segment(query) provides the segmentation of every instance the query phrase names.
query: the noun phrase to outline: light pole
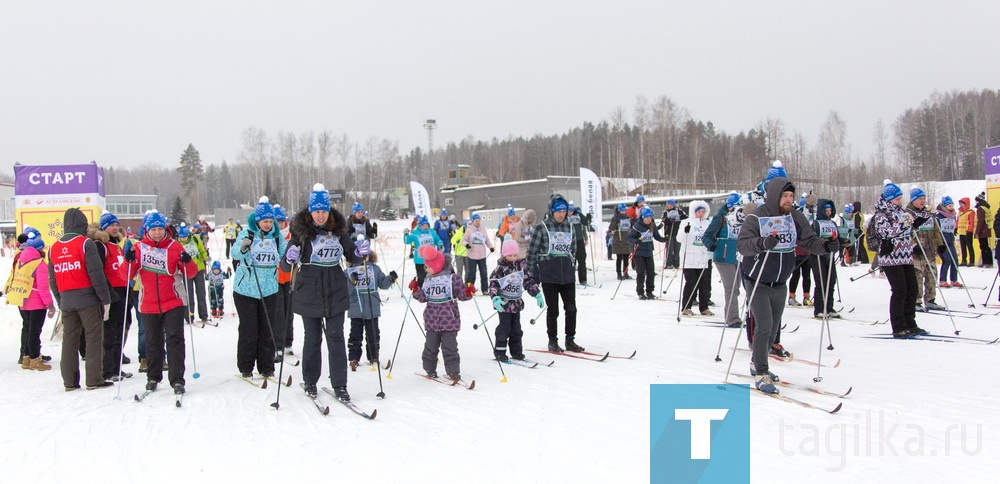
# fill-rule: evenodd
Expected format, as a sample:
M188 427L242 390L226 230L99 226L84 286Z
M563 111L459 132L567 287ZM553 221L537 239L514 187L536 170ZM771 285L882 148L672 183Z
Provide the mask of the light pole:
M435 207L440 205L437 202L438 196L436 186L436 169L432 158L433 146L433 133L436 128L436 119L427 119L423 126L427 130L428 136L428 150L427 157L431 167L432 176L430 189L434 192Z

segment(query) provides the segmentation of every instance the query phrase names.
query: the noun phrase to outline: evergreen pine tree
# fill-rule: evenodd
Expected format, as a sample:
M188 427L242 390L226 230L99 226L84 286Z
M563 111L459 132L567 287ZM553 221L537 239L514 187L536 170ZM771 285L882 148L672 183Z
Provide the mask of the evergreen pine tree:
M170 222L176 226L179 226L182 222L186 223L188 216L187 210L184 207L180 195L175 197L170 213Z

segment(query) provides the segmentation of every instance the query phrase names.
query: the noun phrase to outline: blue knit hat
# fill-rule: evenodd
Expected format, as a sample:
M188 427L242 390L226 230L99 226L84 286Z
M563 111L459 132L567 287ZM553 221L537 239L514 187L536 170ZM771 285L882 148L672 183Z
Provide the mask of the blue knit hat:
M765 186L767 182L774 178L779 177L783 177L787 178L787 176L782 163L780 160L775 160L772 165L768 170L767 174L763 182Z
M571 200L568 205L568 211L569 213L573 213L576 211L576 207L575 207L573 202Z
M551 209L553 213L560 211L567 211L568 206L565 200L559 198L552 202Z
M516 212L515 211L511 204L508 204L507 207L507 215L510 216L514 216Z
M884 187L882 193L882 198L887 201L890 201L902 197L903 193L899 186L893 183L887 178L884 182Z
M923 197L926 197L926 193L920 188L915 185L911 187L910 194L910 200L913 201Z
M166 228L167 222L166 218L159 212L154 210L149 213L145 216L144 225L145 231L155 228Z
M181 223L181 224L177 229L177 234L178 238L188 238L190 235L190 227L188 227L185 223Z
M471 220L473 221L478 220L482 219L481 218L480 214L476 213L471 216Z
M355 213L360 211L364 211L363 206L359 202L355 202L352 206L352 213Z
M26 234L30 234L34 233L36 237L41 237L41 234L39 230L34 228L35 227L27 226L24 229L23 233Z
M665 203L675 207L677 206L677 204L676 200L671 198L672 199L667 199Z
M641 202L645 202L645 197L642 195L637 195L635 202L637 204Z
M738 205L740 199L740 195L735 192L729 194L727 198L726 203L727 208L731 208Z
M849 214L853 213L853 207L851 204L847 204L844 208L844 212L845 214Z
M648 205L643 207L642 207L640 211L640 217L642 218L653 217L654 215L653 211Z
M287 221L288 217L286 212L283 207L278 204L274 204L273 206L275 218L276 221Z
M622 211L627 210L627 205L624 203L619 203L617 207L617 211Z
M99 219L99 226L101 230L105 230L109 225L116 223L120 223L117 217L105 209Z
M309 211L311 212L319 210L330 211L331 207L330 200L330 194L321 183L316 183L309 197Z
M427 217L425 216L419 216L418 219L418 225L417 223L418 228L424 225L430 225Z
M213 271L216 270L221 270L221 266L220 261L216 260L212 262L211 270Z
M951 196L944 196L942 199L941 203L943 206L954 205L954 202Z
M275 215L272 204L270 204L267 196L261 196L255 208L255 218L258 223L267 219L274 219Z
M43 250L45 247L45 243L40 234L36 234L35 232L27 233L28 239L25 243L25 246L34 248L39 251Z
M439 216L445 216L445 218L448 214L448 213L446 209L442 209L439 213Z

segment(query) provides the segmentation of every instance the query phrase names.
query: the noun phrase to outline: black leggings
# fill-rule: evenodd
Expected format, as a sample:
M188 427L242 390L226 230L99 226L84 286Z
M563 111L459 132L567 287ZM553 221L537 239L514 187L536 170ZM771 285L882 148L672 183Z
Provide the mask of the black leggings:
M891 293L889 304L889 314L893 332L897 332L915 327L915 305L917 294L917 282L913 264L901 266L881 266L890 285Z
M617 254L616 267L617 274L620 276L626 275L628 273L629 263L629 254Z
M803 294L806 295L810 294L811 285L811 275L813 262L809 256L803 259L796 257L796 264L800 265L793 270L788 285L790 294L795 294L798 284L801 273Z

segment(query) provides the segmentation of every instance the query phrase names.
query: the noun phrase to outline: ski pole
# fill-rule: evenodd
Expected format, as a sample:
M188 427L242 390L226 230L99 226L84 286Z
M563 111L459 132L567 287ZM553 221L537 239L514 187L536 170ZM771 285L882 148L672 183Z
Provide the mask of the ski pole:
M544 307L540 308L539 313L533 318L529 320L529 323L533 325L535 324L537 319L547 310L547 305Z
M630 264L634 257L640 243L637 241L633 248L633 249L628 259L628 263ZM616 290L610 300L614 300L621 285L625 278L619 280L619 283ZM627 275L627 266L625 272ZM637 277L638 279L638 272Z
M941 296L947 310L948 315L953 327L955 335L959 335L960 331L959 331L955 322L954 317L949 307L944 291L941 291ZM918 235L914 232L913 237L921 251L925 262L928 268L932 267L930 263L926 252L920 240ZM971 306L975 307L973 303ZM926 293L926 286L925 291ZM971 296L970 299L971 302Z
M683 250L681 264L678 269L681 270L685 268L686 262L686 258L688 239L689 238L686 234L683 241L681 247L682 252ZM676 317L677 322L680 322L681 307L684 301L683 291L685 283L682 279L681 284L681 295L678 299L678 303ZM690 222L688 222L688 226L690 227Z
M874 274L878 270L873 268L868 271L864 274L860 276L856 277L850 277L850 282L854 282L870 275Z
M491 347L491 351L495 351L495 347L491 337L490 338L488 326L486 328L485 320L478 305L478 303L473 297L474 304L476 308L483 326L485 332ZM501 382L507 382L507 378L502 367L502 365L499 359L496 359L499 368L502 375ZM467 283L467 287L472 285L472 283Z
M946 251L951 259L956 271L960 278L968 298L970 302L968 305L969 308L975 308L975 304L969 291L968 286L965 281L964 277L954 257L953 250L954 250L953 245L949 251L946 246ZM936 216L934 218L935 227L941 232ZM989 294L987 297L987 302L988 300ZM994 284L996 281L995 277ZM991 291L992 294L992 288Z
M728 316L728 310L729 304L733 304L732 297L737 295L739 290L739 283L742 260L738 260L736 267L736 271L734 275L732 290L727 300L726 312ZM720 335L720 339L717 350L717 354L715 358L716 363L722 361L720 356L725 332L728 327L728 324L724 324ZM751 273L756 269L758 260L752 268Z
M190 320L189 328L190 332L192 358L194 373L193 371L192 377L196 379L200 378L200 374L197 370L197 366L195 348L193 325L193 320ZM191 292L190 287L188 284L188 278L186 270L186 263L182 265L182 271L185 281L185 287L187 295L188 303L191 304Z
M746 316L749 312L750 305L759 287L759 282L766 265L766 262L771 252L764 250L765 254L761 263L760 270L754 284L753 290L751 292L744 309L744 313L741 317L741 327L737 334L737 340L734 344L729 363L724 380L724 382L728 382L728 378L731 372L731 368L735 358L735 353L736 349L739 344L739 337L745 325ZM751 360L753 356L752 347L751 347ZM776 321L772 324L781 324ZM756 269L756 261L754 267Z
M991 286L990 290L987 295L986 297L986 301L983 303L983 307L987 307L990 298L996 285L998 277L999 279L1000 277L1000 267L998 267L998 271Z
M125 285L126 293L124 303L125 312L123 312L122 323L122 338L119 350L119 364L117 392L113 400L120 400L122 377L123 355L125 340L125 331L126 333L125 319L129 311L129 305L128 307L130 291L128 285L128 281L131 281L131 266L130 264L127 270L126 287Z
M704 274L708 271L708 268L701 268L699 274L699 275L693 288L690 295L685 303L685 308L688 308L692 303L697 292L699 291L700 283ZM680 320L680 316L678 313L677 321L679 324Z
M261 306L264 310L265 321L272 339L272 348L274 347L275 343L273 328L264 298L262 290L257 273L257 269L256 265L251 263L252 259L251 262L243 262L248 264L247 269L253 273L258 290L258 295L261 297L260 302ZM276 409L276 410L280 408L280 393L282 385L281 382L283 377L283 373L279 373L278 382L278 389L276 399L270 406ZM279 366L279 371L283 371L284 361L284 348L281 348L281 354L282 360Z
M665 275L666 269L667 255L667 247L671 240L668 238L666 243L664 243L663 250L663 265L661 269L661 274L659 287L663 288L663 280Z
M373 319L369 320L363 320L366 324L366 342L368 355L372 356L373 352L372 339L378 337L374 334L375 330L375 320L372 306L371 297L374 291L370 291L367 298L369 315ZM384 400L385 396L382 379L380 359L376 357L376 365L378 373L380 390L376 396ZM367 264L367 256L363 261L366 278L369 278L369 284L374 286L374 273L370 274ZM359 299L359 307L360 305L360 291L358 291ZM369 328L367 322L371 322Z
M401 339L402 333L407 317L412 311L404 312L404 318L403 318L398 336L393 355L389 362L389 366L386 378L391 380L391 373L395 363L398 350ZM406 301L407 308L409 308L412 297L412 293L408 298L403 294L401 285L399 284L401 295Z

